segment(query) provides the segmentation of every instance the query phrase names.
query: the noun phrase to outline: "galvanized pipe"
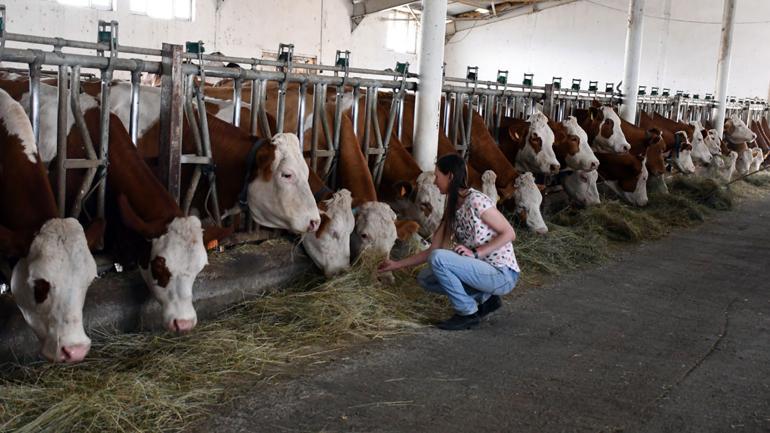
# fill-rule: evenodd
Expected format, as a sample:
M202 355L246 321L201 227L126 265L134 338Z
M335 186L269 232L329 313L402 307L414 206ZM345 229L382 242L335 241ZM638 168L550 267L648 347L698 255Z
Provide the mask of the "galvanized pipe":
M340 147L341 128L342 112L342 104L344 96L344 90L345 90L343 86L338 86L336 89L335 108L334 119L334 123L333 127L334 133L333 147L336 155Z
M58 79L58 100L57 123L57 158L56 162L57 190L57 203L59 207L59 213L62 218L66 216L66 171L65 164L67 157L67 130L69 90L68 87L68 67L64 65L60 65Z
M70 103L75 123L79 131L83 141L83 145L89 160L97 160L97 156L94 149L91 138L80 104L80 68L76 66L72 68L72 72L70 82ZM97 167L89 167L73 202L70 215L75 218L79 217L82 207L82 202L97 172Z
M132 143L136 146L138 143L138 124L140 100L141 72L139 71L132 71L131 76L131 100L130 111L129 132Z
M101 76L101 98L100 125L100 149L99 156L102 162L102 166L106 177L106 171L108 168L110 110L103 107L109 107L111 85L113 74L112 68L102 69ZM100 182L97 194L97 211L98 217L103 219L105 216L106 194L106 182Z
M199 116L201 145L202 155L207 158L211 162L213 162L213 154L211 144L208 122L208 113L206 112L203 92L198 88L194 88L194 92L196 99ZM208 171L207 177L211 193L210 198L212 202L215 223L221 226L221 215L216 184L216 175L213 169ZM208 205L204 202L204 207Z
M110 58L106 57L70 53L44 52L36 50L5 48L0 56L0 60L15 63L25 63L29 64L34 62L40 58L40 63L45 65L58 66L80 66L83 68L104 69L110 66ZM113 70L132 71L139 69L143 72L160 73L161 69L161 63L149 61L145 62L141 61L128 59L115 58L111 61Z
M634 122L636 118L636 111L640 68L642 48L642 40L645 0L629 0L628 19L628 24L626 37L624 71L624 77L622 87L622 91L625 98L620 110L620 117L629 122Z
M716 98L718 102L718 106L714 122L719 136L722 137L724 132L724 123L726 118L727 94L727 90L730 71L733 39L733 32L735 24L735 18L736 0L724 0L722 24L719 55L717 67L716 94Z
M372 120L372 115L373 107L372 103L374 96L371 91L373 89L369 86L366 91L365 100L364 132L364 136L362 148L364 155L368 161L370 141L372 126L371 124Z
M358 124L359 114L360 89L359 86L353 86L353 104L351 110L353 125L353 130L355 135L358 136L359 128Z
M40 145L40 83L41 73L40 64L34 62L30 64L30 79L29 83L30 87L30 119L36 144Z
M273 134L271 130L267 115L266 106L266 96L267 92L266 85L267 85L266 81L260 81L260 85L259 114L260 118L261 126L266 138L272 138Z
M306 103L305 99L307 94L307 83L301 83L299 90L299 99L297 119L297 126L296 130L299 141L300 148L304 148L304 135L305 123L306 107Z
M240 127L241 107L243 80L239 78L236 78L234 83L233 108L233 119L232 124L237 127Z
M251 93L250 116L250 136L257 136L258 128L257 120L259 111L260 96L261 88L257 81L252 81Z
M285 108L286 90L287 82L286 80L282 80L279 88L277 108L276 119L276 125L277 133L283 133L284 131Z

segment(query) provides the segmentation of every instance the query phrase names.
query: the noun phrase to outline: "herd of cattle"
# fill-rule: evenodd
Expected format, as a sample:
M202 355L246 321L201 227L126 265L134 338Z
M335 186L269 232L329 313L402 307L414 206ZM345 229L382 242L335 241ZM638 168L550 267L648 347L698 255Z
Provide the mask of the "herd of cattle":
M28 116L29 84L27 76L7 75L0 79L0 254L13 268L9 280L14 298L25 319L42 342L41 354L53 362L78 362L86 357L91 343L84 330L82 312L87 289L98 273L91 251L102 237L115 262L138 267L153 297L161 304L164 323L171 332L189 332L198 321L193 304L193 282L207 263L206 247L213 240L229 236L237 222L221 228L210 222L211 190L207 176L202 177L192 201L193 215L186 215L156 176L159 151L160 88L142 86L137 145L132 143L128 133L131 88L129 83L113 82L110 99L108 192L105 219L61 218L53 193L57 183L46 167L57 155L57 90L51 81L40 85L40 140L36 144ZM334 192L308 164L314 114L333 120L336 99L329 93L324 114L307 112L304 131L296 131L299 96L296 85L288 85L285 122L289 131L265 139L249 135L250 88L244 86L241 127L232 126L232 87L205 87L208 126L216 175L216 194L220 208L237 221L243 206L256 224L301 234L307 254L328 277L346 270L354 257L367 247L388 255L395 242L417 233L428 237L440 222L445 203L433 182L433 172L422 172L412 156L414 96L405 97L403 136L393 135L382 163L382 181L377 188L369 169L373 159L362 151L363 115L356 130L350 110L354 98L344 98L339 147L331 162L319 157L319 168L330 162L336 168L327 180ZM505 118L495 138L477 113L472 113L471 144L467 154L470 185L481 190L518 218L522 225L542 235L548 231L540 210L543 186L535 182L543 175L558 179L575 206L599 204L598 177L624 201L637 206L646 206L648 177L659 178L670 171L688 174L696 172L723 182L759 169L770 146L770 130L765 120L748 126L735 115L726 121L724 138L708 125L675 122L660 116L642 114L640 128L622 120L610 106L593 106L557 123L538 111L525 120ZM68 113L67 158L87 158L90 143L99 143L99 82L83 82L80 104L83 113ZM67 170L66 190L68 207L80 196L84 170ZM386 129L392 94L379 95L376 115L382 131ZM184 121L183 154L197 152L190 125ZM269 84L267 91L267 113L275 113L279 88ZM446 136L439 133L438 156L457 151ZM194 180L194 168L183 166L182 191ZM330 149L324 134L319 135L318 148ZM93 205L90 201L83 206L86 215ZM305 106L313 107L311 90ZM305 134L302 149L297 134Z

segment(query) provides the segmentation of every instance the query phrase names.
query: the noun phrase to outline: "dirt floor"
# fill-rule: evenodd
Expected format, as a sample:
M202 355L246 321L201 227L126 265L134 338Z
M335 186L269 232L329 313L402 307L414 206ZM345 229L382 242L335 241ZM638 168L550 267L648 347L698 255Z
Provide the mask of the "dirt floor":
M770 200L744 202L736 211L722 213L695 229L677 231L664 240L625 249L611 263L561 277L558 281L515 298L507 297L504 307L473 331L449 332L427 328L412 336L369 344L292 380L253 388L199 426L198 431L236 432L329 431L385 432L770 432L770 289L766 271L770 265Z

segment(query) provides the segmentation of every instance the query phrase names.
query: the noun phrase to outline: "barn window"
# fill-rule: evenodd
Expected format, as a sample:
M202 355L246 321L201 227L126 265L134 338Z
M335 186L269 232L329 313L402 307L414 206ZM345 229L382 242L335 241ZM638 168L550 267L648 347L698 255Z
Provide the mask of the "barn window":
M389 13L387 20L387 34L386 47L391 50L402 53L416 53L417 33L418 23L410 13L397 10L394 10Z
M88 7L96 9L109 11L114 10L114 0L55 0L60 4L71 6Z
M194 9L193 4L194 0L129 0L129 9L132 13L146 15L153 18L164 19L172 19L192 21L194 16Z

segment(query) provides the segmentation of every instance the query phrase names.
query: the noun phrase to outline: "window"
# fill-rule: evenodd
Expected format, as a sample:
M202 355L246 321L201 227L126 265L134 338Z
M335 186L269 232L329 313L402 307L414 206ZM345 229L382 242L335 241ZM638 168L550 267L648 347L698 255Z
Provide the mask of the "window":
M153 18L164 19L174 19L192 21L194 12L193 5L194 0L129 0L129 9L132 13L146 15Z
M114 10L114 4L113 0L55 0L60 4L71 6L88 7L96 9L109 11Z
M394 10L389 13L387 20L388 24L387 33L386 47L391 50L402 53L416 53L417 33L418 23L410 13Z

